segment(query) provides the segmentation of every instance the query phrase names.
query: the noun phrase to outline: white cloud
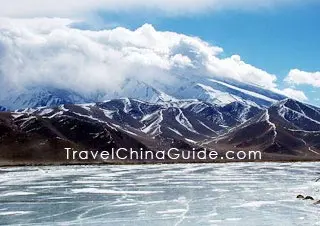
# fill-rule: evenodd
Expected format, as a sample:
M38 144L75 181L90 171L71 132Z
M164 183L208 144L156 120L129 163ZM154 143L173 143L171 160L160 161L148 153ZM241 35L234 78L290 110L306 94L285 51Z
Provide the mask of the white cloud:
M288 75L285 79L286 82L297 85L301 85L305 84L306 85L310 85L316 87L320 87L320 72L307 72L296 69L294 69L290 71Z
M52 86L56 88L67 88L85 95L97 92L117 92L125 81L132 78L149 83L156 84L173 85L179 81L178 76L190 77L197 76L231 78L247 83L258 85L276 91L276 76L242 61L240 56L236 55L225 58L220 57L223 49L209 44L198 38L172 32L166 32L156 31L152 26L147 24L133 31L120 27L111 30L93 31L86 31L68 27L72 21L67 19L53 19L39 18L37 19L0 19L0 90L4 93L10 89L21 89L39 86ZM288 89L283 92L294 96L301 100L306 100L305 95L300 91Z
M295 99L301 101L307 101L308 99L308 98L304 93L303 91L297 90L291 88L287 88L285 89L280 91L280 93L281 93L286 96L290 98Z
M51 16L60 16L64 17L84 15L85 14L97 10L101 11L101 10L121 12L135 10L149 10L158 11L172 15L177 15L203 12L221 9L254 9L263 7L272 7L280 5L297 4L295 3L307 4L311 2L315 2L318 0L78 0L65 0L61 1L57 0L6 0L0 0L0 16L18 17Z
M208 58L207 67L209 71L214 75L224 77L229 77L238 80L242 82L250 83L268 88L272 88L276 87L276 83L277 77L274 75L248 64L241 60L240 56L234 55L229 58L219 59L221 58L209 56Z

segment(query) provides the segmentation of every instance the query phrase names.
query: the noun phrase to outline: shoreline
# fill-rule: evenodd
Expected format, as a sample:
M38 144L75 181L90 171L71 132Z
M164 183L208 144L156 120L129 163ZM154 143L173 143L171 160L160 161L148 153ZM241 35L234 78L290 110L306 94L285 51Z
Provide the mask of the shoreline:
M0 163L0 169L2 168L25 167L48 167L53 166L51 167L66 166L98 166L119 165L117 166L126 165L170 165L177 164L175 165L188 164L220 164L243 163L320 163L320 160L264 160L266 161L260 160L262 161L216 161L211 162L207 161L207 162L202 161L186 162L180 161L172 162L168 161L158 162L107 162L94 162L90 163L86 162L62 163L11 163L13 164Z

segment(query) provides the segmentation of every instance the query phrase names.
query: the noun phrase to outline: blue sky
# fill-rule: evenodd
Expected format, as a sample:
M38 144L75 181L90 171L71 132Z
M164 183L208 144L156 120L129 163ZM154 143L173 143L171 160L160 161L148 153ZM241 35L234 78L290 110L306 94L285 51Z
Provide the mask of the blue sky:
M320 71L320 31L319 27L320 17L320 4L312 4L308 5L298 5L260 10L225 10L188 16L174 17L162 16L158 14L152 15L144 13L133 14L127 13L121 14L100 12L96 14L100 17L99 25L108 27L123 26L132 29L139 27L145 23L150 23L158 30L171 31L199 37L204 40L214 45L221 46L224 50L224 55L229 56L233 54L239 54L242 60L271 73L277 75L279 88L283 88L287 86L283 81L291 69L297 68L303 71L312 72ZM294 87L305 92L308 97L310 102L319 106L320 104L320 88L302 84Z

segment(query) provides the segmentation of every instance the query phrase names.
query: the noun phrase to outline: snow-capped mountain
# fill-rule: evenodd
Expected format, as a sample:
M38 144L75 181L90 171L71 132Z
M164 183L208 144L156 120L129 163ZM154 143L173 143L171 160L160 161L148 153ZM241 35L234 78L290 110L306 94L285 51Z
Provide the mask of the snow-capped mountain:
M21 154L19 148L23 145L29 157L45 152L53 159L58 148L69 146L82 149L95 150L102 150L106 148L123 146L146 147L151 150L168 147L182 147L188 150L192 147L213 149L222 152L229 150L261 150L265 155L265 160L307 160L320 159L320 109L294 100L288 99L282 95L260 87L226 79L176 76L179 82L175 82L171 85L159 83L151 83L132 79L128 80L116 91L102 92L84 95L80 92L44 87L40 87L19 92L9 92L0 102L3 110L16 110L11 113L5 112L0 114L0 158L13 158ZM11 151L16 149L17 153L11 156ZM2 150L8 150L4 152L6 157L1 154Z
M127 81L121 88L121 92L115 93L109 93L103 98L108 99L112 99L126 97L137 99L154 103L161 101L174 101L179 100L194 99L220 106L224 106L232 103L239 102L248 105L258 107L268 107L280 100L287 98L282 95L260 87L239 82L234 80L228 79L221 80L210 78L206 78L194 76L193 78L180 76L175 76L179 82L174 83L172 86L158 83L150 85L145 82L139 81L132 79Z
M144 81L140 81L133 79L127 79L117 91L102 91L98 93L84 95L79 91L75 91L45 87L32 88L21 91L9 92L0 99L0 104L11 110L40 107L45 106L57 106L61 104L75 104L93 102L101 102L107 100L127 97L153 103L192 99L202 101L220 106L225 106L232 103L239 103L252 106L265 108L270 106L280 100L285 99L283 95L275 93L269 90L256 86L243 83L229 79L222 80L210 78L205 78L196 76L187 78L176 75L176 82L171 85L158 83L148 83Z

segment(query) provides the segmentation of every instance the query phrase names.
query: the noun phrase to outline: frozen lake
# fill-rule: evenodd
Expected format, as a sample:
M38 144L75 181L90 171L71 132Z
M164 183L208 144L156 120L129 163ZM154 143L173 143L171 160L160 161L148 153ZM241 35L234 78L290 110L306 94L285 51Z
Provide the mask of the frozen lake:
M316 206L313 202L295 199L298 194L310 195L320 200L320 182L315 182L316 178L320 176L320 163L238 163L234 164L156 165L124 166L80 166L0 168L0 224L7 225L13 224L26 225L149 225L157 226L172 225L244 225L248 226L267 225L320 225L320 205Z

